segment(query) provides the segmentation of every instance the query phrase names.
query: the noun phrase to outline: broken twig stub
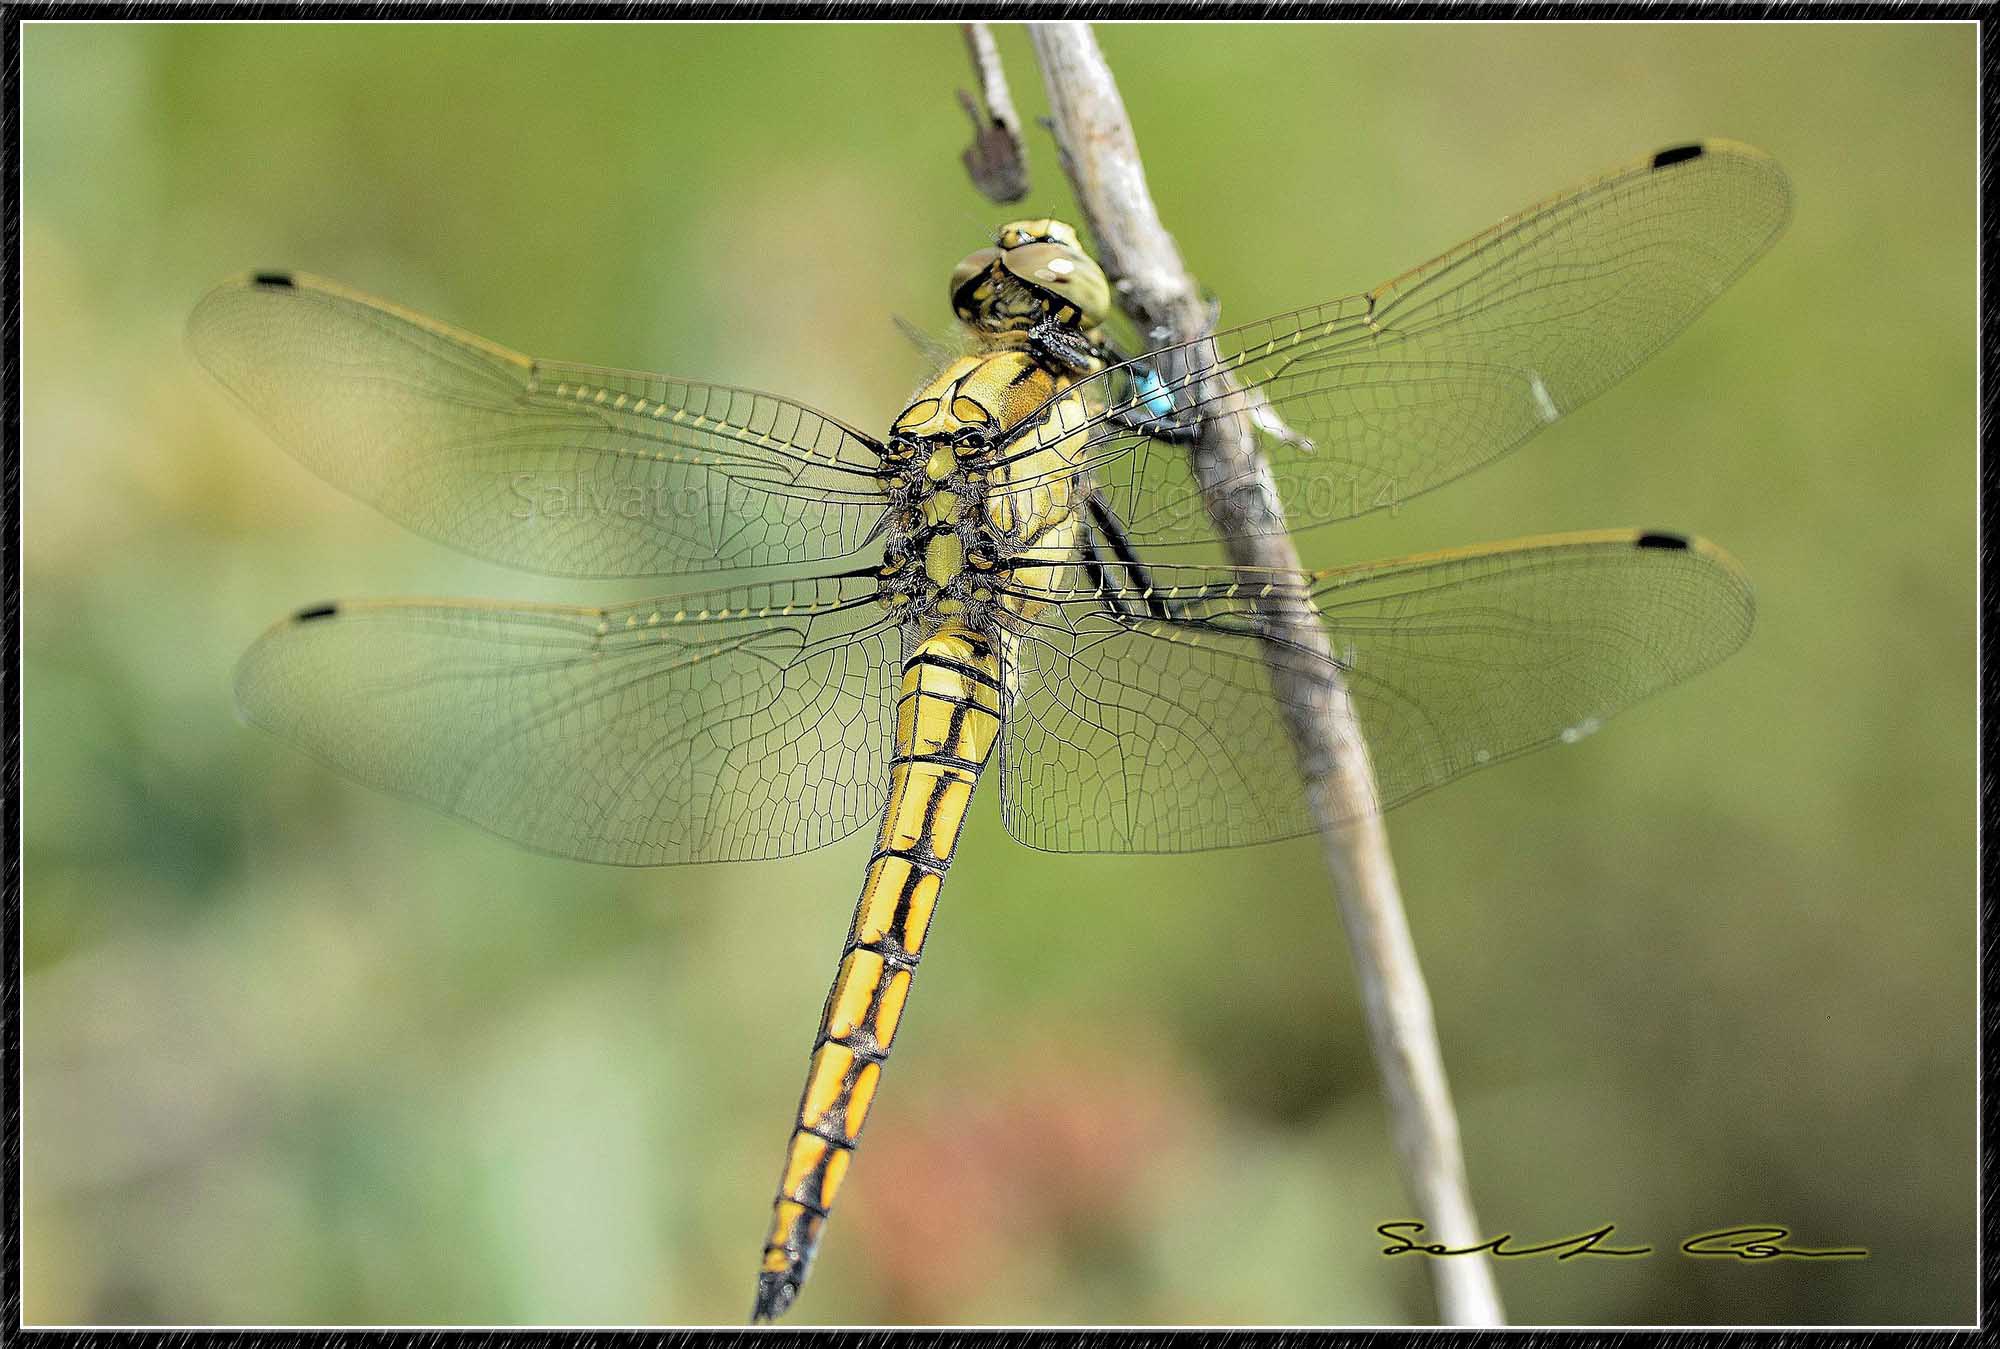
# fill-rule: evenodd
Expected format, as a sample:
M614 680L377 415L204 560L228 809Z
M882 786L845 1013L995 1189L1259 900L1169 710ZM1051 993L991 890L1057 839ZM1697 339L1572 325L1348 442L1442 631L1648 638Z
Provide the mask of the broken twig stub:
M978 99L961 88L957 96L973 127L974 141L960 156L976 187L993 202L1007 204L1026 198L1030 185L1024 141L994 40L986 24L969 22L961 27L982 89Z

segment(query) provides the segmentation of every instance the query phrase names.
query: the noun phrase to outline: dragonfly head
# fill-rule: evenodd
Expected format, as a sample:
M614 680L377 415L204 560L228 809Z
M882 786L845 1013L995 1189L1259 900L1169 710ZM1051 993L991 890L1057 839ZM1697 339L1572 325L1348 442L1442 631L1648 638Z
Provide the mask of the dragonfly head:
M975 331L991 336L1025 332L1046 321L1086 331L1099 326L1111 311L1111 289L1102 269L1085 251L1074 228L1056 219L1014 221L1002 227L993 246L971 253L955 267L951 281L952 307L960 320Z

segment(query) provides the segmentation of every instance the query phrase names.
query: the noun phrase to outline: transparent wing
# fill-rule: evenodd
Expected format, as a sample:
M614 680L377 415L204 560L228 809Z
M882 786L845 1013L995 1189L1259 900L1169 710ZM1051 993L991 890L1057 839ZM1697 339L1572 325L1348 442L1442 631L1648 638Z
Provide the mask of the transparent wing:
M197 356L306 467L415 531L483 558L551 574L581 577L628 577L807 562L847 555L864 541L880 512L879 447L871 438L809 408L768 394L653 375L534 360L430 319L327 281L298 274L261 274L229 282L204 298L190 320L189 339Z
M1002 816L1009 833L1027 845L1049 851L1180 852L1288 837L1308 830L1294 760L1256 636L1256 610L1233 595L1227 568L1155 568L1161 586L1175 591L1175 621L1150 616L1138 605L1115 610L1096 600L1061 600L1015 627L1013 693L1000 747ZM1289 652L1289 658L1310 670L1311 658Z
M537 850L599 862L640 865L786 856L835 840L876 815L884 799L898 642L868 575L773 582L597 609L438 600L351 602L305 610L267 632L241 660L235 688L244 715L370 785L414 797Z
M1778 164L1749 146L1715 141L1665 151L1521 212L1423 266L1365 292L1156 352L1085 380L1103 403L1081 456L1136 543L1157 545L1207 540L1211 527L1182 449L1141 434L1148 430L1189 432L1208 419L1266 407L1311 444L1273 440L1265 446L1290 528L1303 528L1395 505L1488 463L1612 385L1680 331L1775 239L1790 217L1791 188ZM1247 397L1230 394L1215 377L1226 374ZM1243 511L1253 532L1269 514Z
M1003 818L1017 840L1054 851L1170 852L1282 839L1312 830L1285 718L1308 707L1277 702L1265 664L1267 650L1294 671L1325 679L1324 657L1263 642L1269 606L1314 603L1364 735L1385 809L1492 762L1592 733L1608 716L1721 660L1745 641L1754 615L1750 585L1732 560L1713 545L1672 535L1616 531L1521 540L1297 577L1199 567L1153 567L1148 593L1059 597L1019 635L1018 687L1002 746Z

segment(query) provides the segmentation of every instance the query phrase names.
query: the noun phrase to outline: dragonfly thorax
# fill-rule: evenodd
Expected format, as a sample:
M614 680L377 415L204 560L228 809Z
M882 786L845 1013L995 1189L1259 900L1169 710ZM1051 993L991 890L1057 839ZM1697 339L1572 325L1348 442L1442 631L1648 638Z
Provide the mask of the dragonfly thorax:
M983 437L942 437L932 441L920 440L901 446L905 456L895 463L887 485L891 504L884 518L885 545L879 592L880 601L903 622L927 630L950 618L980 630L989 627L997 600L996 581L1014 542L997 529L989 506L990 469L995 452Z
M1056 443L1041 449L1039 427L1047 424L1049 403L1069 386L1071 376L1051 368L1023 347L999 347L954 361L925 385L892 424L885 450L883 485L890 504L881 526L886 544L878 597L905 625L924 632L950 620L979 631L990 631L1004 609L1019 612L1024 575L1028 588L1057 584L1065 578L1027 556L1060 557L1073 535L1074 475L1065 471Z

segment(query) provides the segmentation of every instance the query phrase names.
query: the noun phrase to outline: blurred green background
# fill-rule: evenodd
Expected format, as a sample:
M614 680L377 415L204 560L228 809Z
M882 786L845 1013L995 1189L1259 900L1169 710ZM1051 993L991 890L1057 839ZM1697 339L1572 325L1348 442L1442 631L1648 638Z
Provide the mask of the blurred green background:
M546 859L346 781L232 716L231 664L269 620L326 596L415 593L616 600L644 588L549 582L464 559L406 533L293 464L192 363L181 325L208 286L251 266L319 271L537 354L770 387L880 427L926 370L889 318L944 329L947 269L1004 218L1071 207L1046 136L1032 138L1036 195L1018 212L984 202L959 168L967 64L954 26L30 26L24 37L25 1009L23 1313L30 1322L740 1323L783 1144L867 845L861 837L788 861L631 872ZM1972 26L1103 26L1165 220L1234 321L1370 286L1554 190L1672 142L1720 134L1761 145L1794 176L1791 232L1668 351L1523 452L1398 513L1302 536L1312 566L1557 529L1628 525L1690 529L1724 542L1759 585L1760 626L1742 653L1586 742L1483 774L1396 813L1391 832L1460 1107L1475 1198L1487 1229L1549 1238L1615 1222L1651 1259L1510 1262L1499 1277L1517 1322L1955 1323L1974 1315L1974 30ZM1040 855L1005 837L990 783L976 807L886 1088L794 1322L1397 1323L1433 1317L1423 1270L1379 1257L1375 1224L1406 1217L1335 908L1312 841L1176 859ZM1789 1224L1803 1245L1866 1245L1867 1261L1700 1262L1673 1253L1689 1234L1761 1220ZM1045 106L1024 33L998 31L1025 118Z

